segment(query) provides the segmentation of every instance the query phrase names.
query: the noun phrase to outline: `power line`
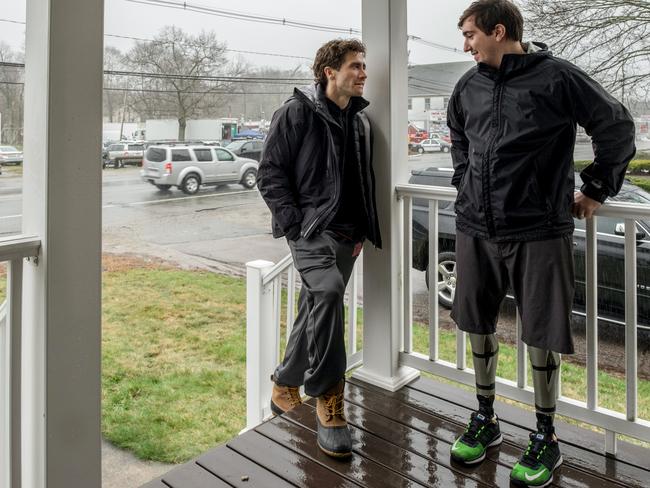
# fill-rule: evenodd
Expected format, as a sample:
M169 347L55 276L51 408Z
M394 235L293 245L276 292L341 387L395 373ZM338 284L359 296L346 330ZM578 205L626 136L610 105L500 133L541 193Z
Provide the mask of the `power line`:
M220 17L231 18L245 21L280 25L311 30L353 35L361 35L362 31L355 28L347 28L317 24L283 18L278 18L254 14L213 8L197 5L190 4L185 1L161 0L126 0L132 3L136 3L153 6L191 11ZM408 39L426 46L461 54L464 52L460 49L456 48L428 40L416 35L408 35Z
M267 17L255 14L248 14L241 12L230 11L199 6L193 6L185 2L181 3L163 0L126 0L130 2L153 6L193 11L194 12L254 22L282 25L291 27L354 35L361 35L361 30L316 24L299 21L294 21L284 18ZM407 39L426 46L460 54L464 54L461 49L434 42L415 35L408 34ZM312 60L313 58L302 56L227 49L226 51L272 56ZM148 42L166 42L156 40L123 35L105 34L106 37L113 37ZM25 24L25 22L8 19L0 19L0 22L7 22L19 24Z
M181 91L182 93L189 94L220 94L237 96L254 95L287 95L291 94L291 88L284 92L248 92L218 91L213 90L201 91ZM104 87L103 90L106 91L132 92L137 93L178 93L178 90L166 90L156 89L134 88ZM0 85L24 85L24 82L20 82L0 81ZM415 84L409 84L408 87L413 88L425 89L430 90L431 88ZM436 95L440 97L444 95Z
M126 0L130 2L161 7L193 11L198 13L259 23L274 24L304 29L353 35L361 35L361 31L352 27L348 28L319 24L284 18L278 18L255 14L207 7L195 4L190 4L185 1L181 2L166 0Z
M242 92L220 91L207 90L209 91L181 91L185 94L218 94L242 96L243 95L286 95L290 94L291 90L288 90L284 92ZM108 87L104 87L103 90L108 91L153 93L179 93L175 90L165 90L143 89Z
M250 83L279 84L294 84L297 82L309 82L314 81L310 78L285 78L257 77L226 76L194 75L188 75L161 73L133 72L127 71L104 70L105 75L121 76L160 79L172 79L181 80L204 81L227 82Z
M104 70L103 75L133 77L159 79L168 79L221 82L244 83L286 84L291 84L309 82L314 81L310 78L294 78L272 77L260 77L228 76L196 75L188 75L164 73L135 72L130 71ZM24 63L0 62L0 67L24 68Z
M6 19L2 18L4 19L0 19L1 22L4 22L18 24L23 24L24 26L25 22L23 21L19 21L10 19Z
M431 41L422 38L418 36L412 35L408 35L408 39L415 42L422 44L426 46L448 51L463 54L465 53L460 49L448 46Z
M226 48L225 51L230 52L277 57L293 59L303 59L312 62L314 57L310 57L295 55L290 55L286 54L265 52L233 49ZM152 39L124 35L112 34L104 34L105 37L133 40L141 42L159 43L162 44L170 42L168 41L163 41ZM0 22L5 22L25 25L25 21L19 21L8 19L0 19Z
M230 52L249 54L295 59L302 59L311 61L314 59L308 57L295 55L291 55L276 53L253 51L245 50L241 50L226 48L225 51ZM133 40L141 42L146 42L162 44L170 43L172 41L164 41L153 39L136 37L123 35L109 34L105 34L106 37L110 37L124 39Z

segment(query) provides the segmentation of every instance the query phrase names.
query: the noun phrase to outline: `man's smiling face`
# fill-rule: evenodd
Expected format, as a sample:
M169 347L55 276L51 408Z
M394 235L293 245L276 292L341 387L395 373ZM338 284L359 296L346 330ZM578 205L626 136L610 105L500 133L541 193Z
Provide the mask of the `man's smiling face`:
M344 61L338 70L331 68L330 75L332 79L328 82L334 84L334 93L340 96L352 97L355 96L362 96L367 77L366 70L365 57L363 53L349 52L346 56Z
M464 52L470 52L473 56L475 61L483 63L498 69L501 62L502 55L497 37L496 29L492 34L486 34L476 26L474 16L471 16L466 19L461 28L464 39Z

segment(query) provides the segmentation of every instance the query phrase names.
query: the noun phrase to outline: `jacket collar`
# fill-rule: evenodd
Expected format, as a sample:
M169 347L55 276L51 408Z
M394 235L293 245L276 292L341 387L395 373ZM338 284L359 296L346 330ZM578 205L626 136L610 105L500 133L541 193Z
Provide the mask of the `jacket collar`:
M478 71L484 74L491 78L504 78L512 76L526 70L544 60L552 56L546 44L539 42L526 42L521 44L525 52L524 54L508 54L504 55L502 60L501 65L498 69L491 67L483 63L478 63Z
M294 98L300 101L310 108L320 116L332 124L339 125L330 114L327 107L325 91L320 83L313 83L315 84L294 88L294 94L290 99ZM352 97L349 110L354 115L364 109L369 105L368 101L362 97Z

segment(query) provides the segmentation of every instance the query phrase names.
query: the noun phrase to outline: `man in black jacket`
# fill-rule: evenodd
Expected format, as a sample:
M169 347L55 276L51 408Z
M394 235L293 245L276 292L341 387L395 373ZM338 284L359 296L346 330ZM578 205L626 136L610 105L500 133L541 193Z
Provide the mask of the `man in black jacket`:
M371 134L368 120L362 110L369 104L362 96L366 78L365 47L359 40L331 40L318 50L313 66L315 85L295 89L293 96L274 114L258 172L258 189L272 212L273 237L286 236L296 267L302 278L297 317L290 335L283 362L275 369L271 408L274 413L281 414L300 404L299 387L304 384L305 393L317 399L318 446L330 456L343 457L351 455L351 438L343 412L344 374L346 369L343 297L355 261L366 238L378 248L381 244L374 193L374 176L371 164Z
M523 324L522 339L528 346L532 367L538 432L531 433L529 446L511 472L511 480L519 486L545 486L553 481L553 471L563 462L553 424L561 353L574 353L570 325L574 288L572 241L573 218L589 218L607 197L616 195L623 183L626 168L634 153L634 124L627 110L575 65L553 57L542 43L522 43L523 19L516 5L506 0L478 0L463 13L458 25L465 39L464 50L472 54L477 64L459 80L449 101L448 118L452 142L452 157L455 171L451 182L459 189L455 207L457 218L457 286L452 315L460 329L469 333L473 354L479 410L472 415L466 430L452 445L451 458L461 463L476 464L484 459L488 448L502 443L499 424L493 409L498 344L494 333L500 303L511 286ZM581 174L584 185L574 194L573 154L577 123L592 137L595 154L594 161Z

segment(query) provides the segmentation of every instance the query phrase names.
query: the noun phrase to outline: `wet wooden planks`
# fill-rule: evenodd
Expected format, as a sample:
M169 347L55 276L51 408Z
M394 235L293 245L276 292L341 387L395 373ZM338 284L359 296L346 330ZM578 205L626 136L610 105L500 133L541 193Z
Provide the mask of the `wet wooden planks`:
M470 487L509 486L509 471L528 441L528 432L534 422L534 414L509 406L497 405L505 441L501 447L490 450L487 460L475 467L469 468L450 462L449 451L454 438L462 432L475 402L472 394L428 379L419 379L397 392L391 393L356 380L349 380L346 389L346 412L353 438L353 456L347 461L330 458L319 450L316 444L315 400L311 400L288 414L273 419L147 484L144 488L212 488L229 487L280 488L296 486L303 487L379 488L418 487ZM571 487L597 486L601 487L645 486L650 472L642 463L624 462L608 458L598 453L598 438L572 426L566 430L566 438L561 437L565 462L557 473L554 486Z

